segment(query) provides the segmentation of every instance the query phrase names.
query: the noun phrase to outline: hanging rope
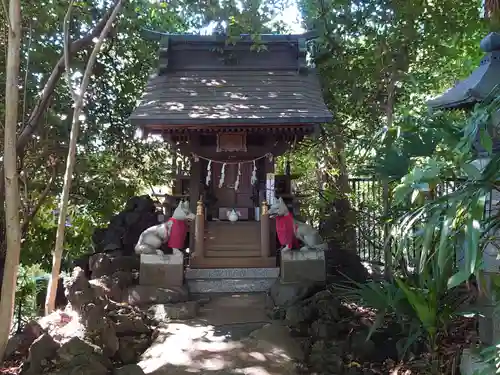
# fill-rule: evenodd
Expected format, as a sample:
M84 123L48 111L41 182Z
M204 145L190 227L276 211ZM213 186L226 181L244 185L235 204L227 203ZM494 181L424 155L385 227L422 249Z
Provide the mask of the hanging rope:
M257 167L255 159L253 162L253 168L251 180L251 184L252 186L256 184L258 180L257 177Z
M207 187L210 183L211 179L211 167L212 161L209 161L207 169L206 183ZM195 160L196 162L196 158L195 156Z
M257 161L262 159L267 158L272 161L274 156L270 153L266 153L266 154L251 160L229 161L220 161L214 160L200 156L192 152L192 156L195 162L197 162L201 159L208 161L207 174L205 182L207 186L210 184L212 172L211 171L212 163L222 164L221 173L218 186L221 188L223 187L225 180L225 173L227 165L238 165L236 180L234 186L234 190L238 190L242 173L242 164L251 163L253 164L253 169L250 183L253 187L257 182Z
M235 180L234 190L237 191L239 187L241 174L242 174L241 169L241 164L242 163L238 164L238 168L236 182Z

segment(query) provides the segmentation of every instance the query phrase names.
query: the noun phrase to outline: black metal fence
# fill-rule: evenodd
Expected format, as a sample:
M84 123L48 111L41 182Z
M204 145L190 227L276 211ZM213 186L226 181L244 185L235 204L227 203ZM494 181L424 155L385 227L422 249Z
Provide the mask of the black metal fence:
M356 242L358 254L363 261L382 266L384 263L384 256L387 245L392 252L391 244L387 242L389 237L390 223L391 216L397 215L393 210L390 191L393 186L391 183L368 177L369 178L350 178L351 197L350 201L353 209L356 213ZM463 181L458 180L454 181L447 181L435 188L432 193L435 197L439 197L457 190ZM415 259L417 247L415 242L408 244L406 251L409 257Z
M384 217L389 209L389 204L388 200L384 195L385 186L381 181L374 178L352 178L349 180L351 191L351 205L356 214L356 245L358 253L362 260L376 264L383 264L384 256L384 245L387 234L384 224Z

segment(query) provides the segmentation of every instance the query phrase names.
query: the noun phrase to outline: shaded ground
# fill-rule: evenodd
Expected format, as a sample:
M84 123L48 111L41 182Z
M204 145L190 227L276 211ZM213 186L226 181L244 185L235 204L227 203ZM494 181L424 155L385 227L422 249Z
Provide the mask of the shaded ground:
M292 358L301 355L299 347L288 334L288 328L283 325L273 325L260 330L269 320L265 313L265 294L232 294L213 298L210 302L201 308L198 318L192 320L167 324L160 328L160 332L153 344L142 356L139 364L146 374L164 375L221 374L270 375L293 374L295 365ZM249 337L253 331L259 337Z

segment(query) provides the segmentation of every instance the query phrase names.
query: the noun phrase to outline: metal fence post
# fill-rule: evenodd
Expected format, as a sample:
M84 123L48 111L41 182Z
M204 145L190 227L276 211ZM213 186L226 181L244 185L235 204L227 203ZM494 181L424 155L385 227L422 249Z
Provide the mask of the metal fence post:
M391 277L392 273L392 248L390 238L389 227L389 223L387 222L387 218L389 214L390 206L390 199L389 184L387 179L383 179L382 183L383 185L383 208L385 220L384 225L384 276L387 280Z

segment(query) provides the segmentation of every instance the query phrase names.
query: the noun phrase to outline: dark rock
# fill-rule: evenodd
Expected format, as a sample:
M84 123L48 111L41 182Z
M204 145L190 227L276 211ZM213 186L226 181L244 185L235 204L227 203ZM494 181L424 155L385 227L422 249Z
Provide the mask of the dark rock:
M189 301L173 304L157 304L151 307L149 311L154 317L154 319L160 322L171 320L183 320L192 319L196 317L198 313L199 306L196 301Z
M267 311L267 314L270 319L275 320L284 320L286 316L286 309L278 307L276 307L272 309Z
M120 289L124 289L132 285L133 283L133 274L129 271L130 272L122 271L117 271L112 274L111 278L112 282L112 287L114 287Z
M87 254L72 260L72 268L79 267L84 270L85 274L87 278L90 278L90 274L89 261L91 254Z
M273 285L269 291L269 295L272 301L276 307L287 307L292 305L304 299L309 297L315 293L320 287L319 285L311 282L297 283L283 283L278 279Z
M65 365L61 368L55 372L51 372L47 375L108 375L109 371L106 367L102 364L98 362L90 362L86 360L82 356L78 357L75 357L74 361L70 363Z
M94 279L89 281L91 287L95 293L96 297L99 297L103 299L110 299L114 301L119 301L122 299L122 295L123 291L120 287L113 285L113 279L109 276L103 276L98 279Z
M127 336L119 337L119 347L118 351L116 355L117 359L124 364L133 364L137 362L139 357L148 349L151 344L151 339L148 335L144 334L139 336Z
M57 353L58 361L61 365L61 374L70 374L72 369L78 368L82 372L77 372L77 374L99 375L103 374L107 374L108 370L112 367L111 361L104 356L100 348L81 339L76 337L69 340L61 346Z
M16 334L9 339L5 351L4 358L9 359L13 354L18 353L28 353L30 347L36 339L40 337L44 332L41 326L35 321L31 321L26 324L21 332Z
M141 212L154 212L156 209L154 202L149 195L143 195L141 196L136 196L129 199L126 204L124 212L138 211Z
M334 322L326 320L315 320L311 325L309 331L311 336L315 338L323 339L332 338L336 338L339 333L339 326Z
M332 341L327 342L320 340L322 341L317 341L312 345L309 356L309 361L312 370L322 374L341 374L343 369L343 358L344 352L342 344Z
M375 343L371 340L367 340L368 333L362 331L360 332L355 332L350 339L350 351L352 352L360 358L364 360L370 360L375 352Z
M104 251L103 243L107 229L105 228L96 228L93 233L92 237L92 241L95 253L96 252L100 252Z
M368 272L362 263L360 258L355 251L345 250L334 248L328 251L325 251L325 256L327 275L327 279L329 283L335 283L352 280L361 283L366 281L368 277Z
M114 323L105 318L106 323L103 329L99 333L98 341L103 350L103 354L109 357L113 357L119 349L119 341Z
M133 306L153 304L165 304L183 302L188 301L188 290L184 287L160 288L153 286L136 285L125 290L124 294L123 301Z
M118 256L112 259L112 264L111 269L113 272L122 271L131 272L139 269L140 265L140 256L136 255L130 255L126 256ZM135 241L137 244L138 237Z
M126 227L130 227L138 223L141 219L141 212L129 212L125 217L124 223Z
M338 321L340 318L340 310L341 304L340 300L335 298L329 299L322 299L318 301L314 305L318 316L324 319L334 321Z
M51 336L47 334L43 334L38 338L34 341L29 350L29 354L27 360L27 362L23 364L23 368L20 374L27 375L37 375L42 372L42 368L46 365L47 361L55 357L60 346Z
M71 304L73 308L78 311L84 305L93 301L96 295L94 290L91 287L87 278L86 277L84 271L78 267L73 270L71 277L66 278L64 284L66 289L65 294L68 300Z
M292 305L286 309L285 319L288 325L295 327L299 326L300 323L312 321L314 318L314 309L312 305L306 304L300 304Z
M133 271L138 270L140 265L140 260L139 256L132 255L130 256L125 256L118 254L114 254L114 250L113 252L93 254L89 259L89 266L91 273L92 279L100 278L104 276L111 276L121 271L129 274Z
M140 367L136 364L130 364L132 365L127 365L120 368L114 370L113 375L143 375L145 374L141 367Z
M129 315L117 315L114 317L115 323L115 330L118 335L122 335L126 334L129 335L134 335L138 334L149 333L151 330L142 317L135 315L131 314Z
M89 258L89 266L93 280L107 275L111 275L112 271L111 265L112 263L111 259L108 254L103 253L99 253L94 255Z
M83 323L87 330L88 331L96 331L102 329L104 326L105 322L103 318L105 317L105 308L104 304L91 302L87 304L83 307L81 312L82 316Z

